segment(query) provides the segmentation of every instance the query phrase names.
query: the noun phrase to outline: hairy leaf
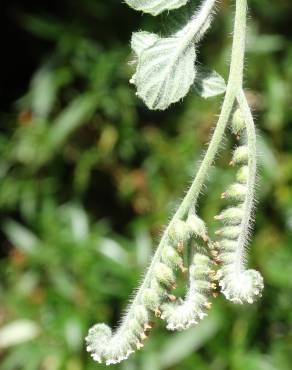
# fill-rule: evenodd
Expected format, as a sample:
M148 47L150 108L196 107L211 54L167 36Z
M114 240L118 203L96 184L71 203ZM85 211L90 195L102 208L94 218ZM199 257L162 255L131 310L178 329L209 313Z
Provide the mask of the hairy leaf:
M193 15L196 13L197 7L198 6L197 2L189 2L187 5L182 8L175 10L171 12L164 12L161 16L161 24L163 28L163 35L168 35L173 34L179 31L184 28L186 24L188 24Z
M217 72L203 68L198 69L198 70L194 84L194 91L199 95L204 98L207 98L219 95L225 92L226 88L225 80Z
M138 57L141 53L143 51L154 44L159 38L159 36L153 33L148 32L144 31L139 31L141 32L135 32L132 34L131 45L132 50L134 51Z
M136 10L142 11L146 13L149 13L155 16L161 13L166 10L169 10L176 9L186 4L189 0L125 0L126 3L131 7Z
M170 37L168 38L160 38L150 47L144 50L140 55L138 59L138 64L136 73L133 77L132 82L137 86L137 94L145 103L150 109L157 110L165 110L169 105L178 101L186 95L194 81L195 75L195 63L196 55L193 43L187 43L180 37Z

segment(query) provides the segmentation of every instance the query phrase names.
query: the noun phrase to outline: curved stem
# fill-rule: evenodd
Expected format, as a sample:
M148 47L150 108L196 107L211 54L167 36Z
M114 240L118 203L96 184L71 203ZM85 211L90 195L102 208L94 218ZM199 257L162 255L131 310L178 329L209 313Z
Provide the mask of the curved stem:
M246 242L248 238L252 209L253 209L256 175L256 169L257 165L256 160L256 134L255 127L252 115L247 101L244 93L242 89L241 89L237 96L237 100L241 111L243 115L246 125L247 138L247 142L249 155L249 161L248 165L249 171L247 186L247 193L245 201L243 206L244 214L241 225L241 229L240 236L238 242L237 256L236 261L237 265L235 270L240 273L244 267L244 250Z
M228 83L233 91L236 91L236 95L242 88L243 81L244 59L245 52L246 34L246 29L247 7L247 0L236 0L236 10L235 19L233 40L232 55L231 59L229 80Z
M230 69L227 87L220 115L210 143L206 153L193 182L181 204L174 215L164 233L142 284L129 308L128 314L125 317L120 327L115 334L118 335L119 331L126 327L135 306L141 302L143 289L148 287L152 277L154 267L160 259L162 250L168 241L169 231L173 226L176 221L183 218L191 207L195 208L200 191L206 180L207 175L218 151L220 145L230 116L235 99L241 90L242 86L242 80L244 60L246 24L246 10L247 0L236 0L236 8L233 40ZM206 0L204 4L212 8L212 4L216 4L214 0ZM243 100L244 109L247 109ZM243 99L240 94L239 100Z
M191 186L188 191L181 204L175 213L164 233L147 272L143 282L131 306L133 306L140 300L142 290L148 285L152 275L152 271L155 263L159 261L162 249L166 244L168 240L168 232L176 221L181 218L187 213L190 206L195 207L202 187L205 182L208 173L217 153L223 137L236 96L242 88L242 81L244 61L246 24L246 16L247 0L236 0L236 8L232 49L230 70L226 92L218 121L207 151Z
M186 45L188 45L191 40L195 38L198 35L202 36L202 30L206 27L206 23L211 16L217 0L205 0L198 11L196 11L191 20L189 24L188 24L181 30L177 32L177 35L184 34L186 35Z
M192 203L192 207L195 208L200 191L205 181L208 172L213 162L222 140L237 93L241 90L242 84L244 63L245 45L246 23L246 16L247 0L236 0L236 10L234 27L233 44L232 49L230 70L226 92L221 111L217 124L207 151L196 176L181 206L185 210L188 204Z

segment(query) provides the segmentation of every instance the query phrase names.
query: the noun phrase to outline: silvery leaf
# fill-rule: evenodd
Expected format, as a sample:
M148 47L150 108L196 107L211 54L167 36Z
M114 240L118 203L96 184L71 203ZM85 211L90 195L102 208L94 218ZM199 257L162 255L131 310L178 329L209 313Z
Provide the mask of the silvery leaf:
M195 48L192 42L187 42L181 37L160 38L150 47L144 50L138 58L138 62L137 69L132 81L137 86L137 94L145 103L150 109L157 110L165 110L169 105L178 101L186 95L194 81L196 72L195 69L195 61L196 57Z
M208 30L211 24L215 1L213 0L205 0L199 9L197 2L192 2L188 4L182 8L174 11L170 13L166 13L162 15L162 23L164 27L164 34L168 35L171 34L178 33L182 30L184 33L186 29L188 27L193 28L196 23L196 31L194 37L195 42L200 41Z
M207 98L215 96L222 94L226 91L226 85L225 81L221 75L214 71L203 68L198 68L198 69L194 83L194 91L203 98Z
M161 22L163 29L163 35L172 35L177 32L184 28L187 23L188 25L188 23L192 17L194 15L197 8L197 2L189 2L187 5L182 8L175 10L171 12L165 12L161 17Z
M166 10L169 10L176 9L186 4L189 0L125 0L126 3L131 7L136 10L142 11L146 13L149 13L155 16L161 13Z
M138 57L141 53L143 51L154 44L159 38L159 36L153 33L148 32L144 31L139 31L141 32L135 32L132 34L131 43L131 47L134 52Z

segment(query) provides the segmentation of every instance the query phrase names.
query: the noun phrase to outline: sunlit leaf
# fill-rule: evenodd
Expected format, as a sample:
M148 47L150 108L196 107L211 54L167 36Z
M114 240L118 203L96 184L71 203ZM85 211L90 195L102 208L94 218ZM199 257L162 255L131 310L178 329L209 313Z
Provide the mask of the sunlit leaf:
M136 74L132 77L137 89L137 94L145 103L150 109L157 110L164 110L171 104L176 102L183 98L187 93L195 78L195 61L196 57L195 48L192 43L187 43L182 42L182 37L178 37L162 38L158 39L153 45L142 52L139 58Z
M132 50L135 52L138 57L141 53L143 51L154 44L159 38L159 36L153 33L142 31L140 32L135 32L132 34L131 45Z
M149 13L155 16L161 13L166 10L169 10L176 9L184 5L189 1L187 0L125 0L126 3L131 7L136 10L142 11L146 13Z

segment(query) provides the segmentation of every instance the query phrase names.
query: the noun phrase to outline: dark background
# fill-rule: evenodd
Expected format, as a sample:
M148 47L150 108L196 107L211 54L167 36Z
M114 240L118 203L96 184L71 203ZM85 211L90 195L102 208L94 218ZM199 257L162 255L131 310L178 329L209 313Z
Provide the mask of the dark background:
M155 18L135 12L118 0L87 0L82 2L62 1L3 1L1 8L2 39L0 163L0 303L0 367L4 370L65 369L72 370L102 368L94 363L84 349L84 335L94 322L104 321L112 325L116 324L156 245L161 231L184 193L208 140L220 107L221 97L205 100L191 92L185 100L164 112L149 112L135 96L134 88L127 83L134 69L127 63L132 60L129 44L131 32L141 29L164 33L172 13ZM159 323L142 351L117 367L127 369L203 369L219 370L290 369L292 334L291 232L292 228L292 125L292 42L292 3L288 0L250 0L248 47L246 59L245 83L258 130L259 170L255 232L251 239L249 264L261 271L266 282L262 299L253 306L235 306L219 297L207 319L194 329L178 334L169 333ZM234 4L230 1L221 1L212 28L200 46L198 58L201 65L214 69L227 78ZM212 217L224 206L219 194L234 180L234 171L227 166L236 140L228 132L221 155L212 171L200 204L200 213L208 224L211 235L217 226Z

